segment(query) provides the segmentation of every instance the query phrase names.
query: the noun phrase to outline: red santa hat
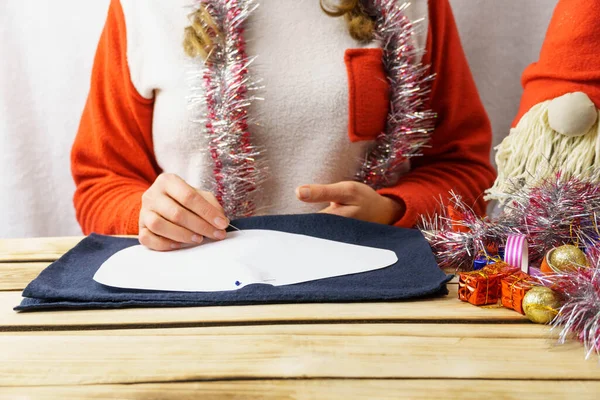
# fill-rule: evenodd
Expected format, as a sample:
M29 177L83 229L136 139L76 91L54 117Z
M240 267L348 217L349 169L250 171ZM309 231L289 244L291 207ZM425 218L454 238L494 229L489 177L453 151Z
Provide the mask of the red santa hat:
M582 92L586 94L596 107L600 109L600 0L559 0L556 7L545 38L538 61L530 65L524 72L522 78L522 84L524 89L519 110L512 126L516 126L524 114L537 104L562 96L569 93Z

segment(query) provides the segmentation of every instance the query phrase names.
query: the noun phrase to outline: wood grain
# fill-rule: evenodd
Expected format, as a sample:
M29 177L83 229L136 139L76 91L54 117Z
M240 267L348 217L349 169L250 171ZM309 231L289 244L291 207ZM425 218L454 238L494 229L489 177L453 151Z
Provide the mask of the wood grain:
M554 340L534 338L477 338L444 336L440 337L369 335L342 335L267 334L261 335L228 334L210 335L164 335L157 331L155 336L122 335L0 335L0 386L108 384L238 379L301 378L423 378L446 379L484 379L492 377L499 379L587 379L600 380L600 368L596 359L584 361L584 352L578 342L556 347Z
M364 321L482 321L512 323L527 323L525 317L511 310L500 308L483 308L460 302L457 298L456 285L449 285L450 295L432 299L391 303L297 304L213 307L136 309L16 313L11 309L20 303L21 298L18 292L0 292L0 331L6 330L85 328L116 326L120 328L152 326L170 326L218 324L264 323L293 321L298 322L351 321L355 320Z
M38 238L16 239L4 239L0 240L0 262L46 261L55 261L81 241L84 237L56 237L52 238Z
M0 400L17 400L21 399L34 400L73 400L86 399L105 400L117 398L123 400L194 400L198 399L217 400L269 400L292 399L296 400L335 399L357 400L438 399L442 400L459 398L465 400L497 399L516 400L555 400L568 398L582 400L597 399L600 392L600 381L540 381L474 380L420 380L416 379L398 380L349 380L274 380L143 384L125 385L29 387L1 388L0 393Z
M41 271L47 267L51 262L21 262L19 263L0 263L0 291L8 291L23 290L27 284L37 277Z
M597 398L600 391L600 368L597 360L585 361L582 346L574 341L560 347L556 343L556 334L547 327L528 323L524 317L508 309L475 307L457 300L456 284L449 285L450 296L431 299L391 303L309 304L157 309L141 309L16 313L11 309L20 302L20 293L6 290L20 290L44 268L78 243L82 237L0 240L0 292L0 329L0 399L113 399L291 399L344 398L348 399L447 398L479 399L483 397L514 399Z
M79 330L65 331L27 331L17 333L22 336L188 336L193 335L197 336L238 335L248 336L281 335L333 336L341 337L346 336L399 336L432 337L507 338L534 338L554 340L558 339L558 332L551 330L548 326L533 324L462 324L378 323L369 322L365 323L319 324L283 324L263 325L215 326L198 328L152 329ZM16 334L12 332L0 332L0 336Z

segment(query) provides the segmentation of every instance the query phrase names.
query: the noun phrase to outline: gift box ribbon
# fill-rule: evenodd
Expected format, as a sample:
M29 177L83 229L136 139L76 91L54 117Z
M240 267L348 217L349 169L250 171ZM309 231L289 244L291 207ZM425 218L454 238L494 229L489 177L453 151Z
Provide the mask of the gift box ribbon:
M505 248L505 262L510 265L518 268L525 273L528 273L528 245L527 240L525 235L508 235L507 242Z

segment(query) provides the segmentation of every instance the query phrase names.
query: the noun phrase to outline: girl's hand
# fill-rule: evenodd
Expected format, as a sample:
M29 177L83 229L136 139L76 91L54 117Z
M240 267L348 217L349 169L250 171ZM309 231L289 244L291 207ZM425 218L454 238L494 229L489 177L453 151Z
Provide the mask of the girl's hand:
M164 251L178 249L184 246L196 245L202 242L204 237L220 240L226 237L225 229L229 226L229 222L217 200L211 193L199 191L189 185L179 176L172 174L161 174L154 183L142 196L142 205L139 217L139 240L141 244L153 250Z
M329 206L322 210L321 212L372 222L384 224L392 224L400 219L404 213L405 208L402 203L381 195L367 185L357 182L348 181L334 184L324 185L307 185L297 188L296 193L298 198L302 201L310 203L324 203L328 202Z

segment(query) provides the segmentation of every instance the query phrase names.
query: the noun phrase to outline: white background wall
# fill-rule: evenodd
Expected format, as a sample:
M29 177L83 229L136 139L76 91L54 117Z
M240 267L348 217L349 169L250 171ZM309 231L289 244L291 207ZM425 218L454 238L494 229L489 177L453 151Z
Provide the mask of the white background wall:
M74 189L70 173L69 153L86 97L93 55L106 15L108 0L0 0L0 237L17 237L79 235L80 231L75 219L71 200ZM504 137L516 112L521 91L520 74L525 67L536 58L556 0L451 0L465 49L480 92L493 123L495 144Z
M518 109L521 93L520 76L526 66L537 60L543 39L555 5L558 0L450 0L454 11L463 45L485 107L491 118L494 135L494 145L499 144L508 131Z

